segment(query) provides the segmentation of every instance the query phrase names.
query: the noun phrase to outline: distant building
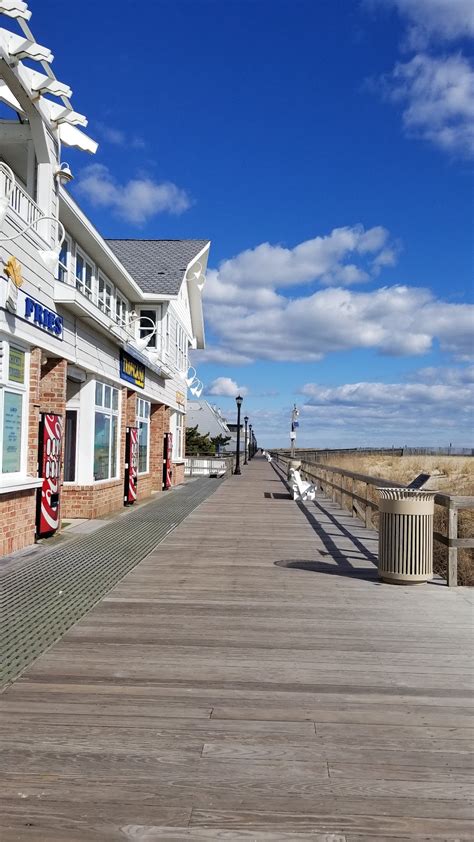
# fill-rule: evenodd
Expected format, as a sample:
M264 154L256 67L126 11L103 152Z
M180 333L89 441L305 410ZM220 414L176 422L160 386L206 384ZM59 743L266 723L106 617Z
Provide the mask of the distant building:
M231 432L227 423L219 408L210 404L204 399L199 401L188 401L187 407L186 426L190 428L197 426L198 433L203 436L208 435L211 439L220 436L227 437L231 436ZM219 449L221 453L228 452L232 452L232 443L230 442Z

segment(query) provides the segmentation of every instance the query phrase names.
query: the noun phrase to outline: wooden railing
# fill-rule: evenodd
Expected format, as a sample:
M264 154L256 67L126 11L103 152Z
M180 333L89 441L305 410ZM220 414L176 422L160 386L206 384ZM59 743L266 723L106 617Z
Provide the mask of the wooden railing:
M185 457L185 476L198 476L225 475L226 477L232 474L234 466L234 459L233 455L221 456L210 455L206 456L196 455L198 456L189 456Z
M301 475L319 486L324 494L351 512L353 517L357 516L365 523L366 528L378 528L374 518L380 509L377 503L371 496L368 489L386 487L402 488L407 486L393 480L370 476L316 462L303 461L297 454L295 458L301 461ZM447 571L447 583L451 588L458 585L458 549L474 549L474 537L458 538L458 512L463 509L474 509L474 496L460 496L435 493L434 504L447 510L447 535L434 530L433 539L448 548ZM272 458L286 470L290 457L277 451L271 451Z

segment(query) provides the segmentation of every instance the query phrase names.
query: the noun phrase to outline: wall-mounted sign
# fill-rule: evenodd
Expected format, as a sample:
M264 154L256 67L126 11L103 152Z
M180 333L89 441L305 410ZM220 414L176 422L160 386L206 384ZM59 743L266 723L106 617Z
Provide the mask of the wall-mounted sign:
M20 472L21 464L21 434L22 412L22 395L6 391L4 395L3 448L2 469L4 473Z
M47 332L61 340L63 339L63 318L56 313L50 310L30 296L25 295L23 314L25 319L33 324L37 327Z
M179 391L177 391L176 394L176 403L180 405L184 405L185 403L185 394Z
M120 351L120 375L121 379L125 380L140 388L144 388L145 384L145 366L123 351Z
M9 311L14 313L17 311L18 303L18 289L22 286L23 282L21 271L21 266L18 260L14 257L10 257L6 263L4 269L5 273L9 279L7 289L5 306Z
M10 346L9 355L9 372L8 377L9 381L17 383L24 384L25 380L25 351Z

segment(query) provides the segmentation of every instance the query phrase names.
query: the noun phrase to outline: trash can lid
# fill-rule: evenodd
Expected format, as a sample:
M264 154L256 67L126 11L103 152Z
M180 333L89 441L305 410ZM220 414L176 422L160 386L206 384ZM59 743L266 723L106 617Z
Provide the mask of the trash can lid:
M384 487L378 487L378 491L382 499L403 500L431 500L436 495L437 491L428 491L419 489Z

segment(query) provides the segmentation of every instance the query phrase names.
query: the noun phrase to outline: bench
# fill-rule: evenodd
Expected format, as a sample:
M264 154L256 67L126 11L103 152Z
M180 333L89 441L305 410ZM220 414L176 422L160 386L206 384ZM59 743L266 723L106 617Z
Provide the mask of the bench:
M289 481L290 487L293 493L293 497L294 501L311 501L315 499L316 493L316 487L311 483L302 479L302 478L298 470L290 469L289 476Z

